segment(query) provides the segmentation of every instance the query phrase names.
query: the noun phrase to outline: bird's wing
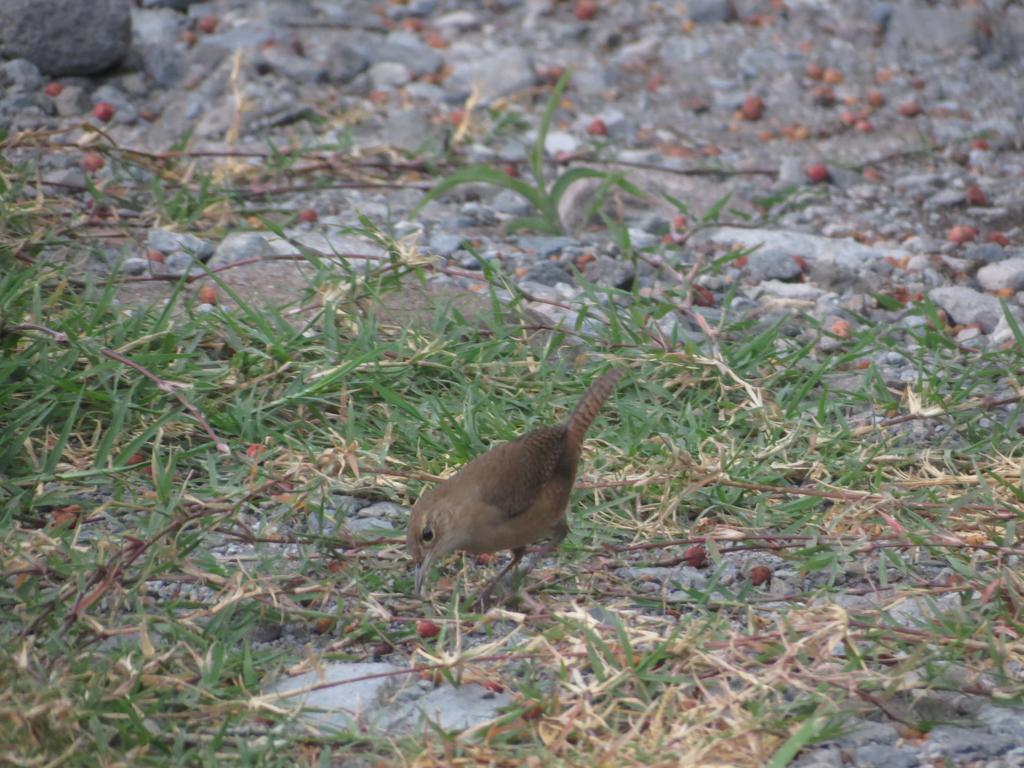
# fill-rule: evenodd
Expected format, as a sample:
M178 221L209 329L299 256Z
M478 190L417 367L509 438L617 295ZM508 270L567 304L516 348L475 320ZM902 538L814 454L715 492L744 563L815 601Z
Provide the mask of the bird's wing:
M527 511L533 504L544 485L557 473L564 470L565 426L558 426L539 429L494 449L494 462L490 465L496 472L495 479L483 500L501 510L506 517L513 518Z

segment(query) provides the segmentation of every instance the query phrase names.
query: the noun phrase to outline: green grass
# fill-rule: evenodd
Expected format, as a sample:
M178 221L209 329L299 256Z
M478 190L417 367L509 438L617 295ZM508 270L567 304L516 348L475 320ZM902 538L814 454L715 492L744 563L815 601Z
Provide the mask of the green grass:
M238 308L197 311L194 285L178 282L167 305L125 311L117 287L44 262L43 249L61 241L82 249L95 244L88 229L66 230L54 200L39 205L28 187L4 181L0 212L0 760L21 765L323 765L358 756L371 765L456 760L502 764L785 764L805 746L836 735L855 713L874 712L913 736L934 724L910 706L915 692L963 687L1008 707L1021 704L1022 617L1020 401L994 403L1021 387L1022 349L972 351L959 348L926 302L913 310L928 319L912 347L890 326L859 318L837 352L823 353L814 345L827 332L806 316L770 322L724 314L715 345L661 340L652 323L686 303L688 285L658 297L585 286L601 310L581 314L578 326L553 331L507 315L527 301L504 274L489 270L477 281L484 310L470 317L441 305L408 323L382 309L382 300L406 282L429 277L431 266L364 220L354 231L388 256L337 267L327 254L307 253L311 296L325 298L318 311L297 316L265 306L213 275ZM554 568L539 568L526 585L550 612L480 623L462 607L492 571L455 558L427 603L414 599L401 534L365 542L311 520L334 520L333 491L410 504L427 484L493 443L566 416L592 376L614 363L631 369L589 435L570 535ZM454 681L496 681L515 701L498 725L467 737L436 732L405 736L316 733L260 697L267 682L310 660L368 660L380 653L400 664L412 661ZM202 226L232 193L199 180L178 197L153 193L155 181L132 191L139 218ZM676 566L695 543L709 550L704 586L682 585L678 600L620 575L619 567ZM957 601L911 627L893 621L890 608L911 599L930 606L949 594ZM873 362L889 350L902 352L916 377L908 389L885 381ZM751 585L749 565L770 561L782 593ZM277 625L295 634L294 643L256 643L253 633ZM420 640L415 623L426 616L444 627L437 639ZM893 590L875 602L860 599L868 586ZM681 252L663 245L650 255L674 262ZM141 160L118 156L125 173L140 173ZM468 635L494 644L485 656L475 652ZM914 432L940 422L942 433Z

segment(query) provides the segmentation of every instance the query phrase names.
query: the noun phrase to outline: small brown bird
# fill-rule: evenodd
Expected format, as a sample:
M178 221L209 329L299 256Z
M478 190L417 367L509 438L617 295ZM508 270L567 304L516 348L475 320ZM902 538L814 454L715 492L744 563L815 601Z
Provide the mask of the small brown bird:
M483 591L477 601L485 605L491 590L521 560L527 545L549 537L556 547L570 531L565 514L578 467L584 434L626 370L619 368L605 373L592 384L566 422L561 425L537 429L474 458L454 475L423 494L412 508L407 536L407 547L415 565L415 589L419 595L425 577L433 563L450 552L487 553L505 549L512 550L513 559Z

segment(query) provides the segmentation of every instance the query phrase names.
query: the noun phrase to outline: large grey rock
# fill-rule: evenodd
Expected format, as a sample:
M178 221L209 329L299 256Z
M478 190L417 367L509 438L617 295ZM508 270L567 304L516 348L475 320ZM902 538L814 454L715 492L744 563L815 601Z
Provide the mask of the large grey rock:
M141 6L144 8L162 8L171 9L179 11L185 11L194 0L141 0Z
M44 73L50 75L88 75L104 71L122 59L131 46L131 20L129 0L4 0L0 5L0 55L10 58L24 58L33 62Z
M1015 257L985 265L978 270L977 279L982 288L988 291L994 291L1008 288L1015 291L1024 289L1024 257Z
M0 87L15 92L35 91L41 87L43 80L42 75L38 67L27 59L14 59L0 65Z
M460 101L467 97L475 84L480 86L480 104L487 105L499 98L533 86L536 81L532 62L528 54L522 48L506 48L486 55L478 55L465 60L453 62L451 75L445 82L446 88L453 92L452 97Z
M227 235L217 247L209 262L209 267L213 269L241 261L267 257L275 254L275 250L266 237L259 233L253 232L235 232Z
M367 54L374 63L387 62L394 62L404 65L413 75L420 76L435 72L440 69L444 62L443 57L434 49L424 43L416 36L404 31L397 31L392 33L380 44L368 49Z
M616 260L606 256L600 256L586 266L585 275L587 280L598 285L603 285L626 290L631 289L635 276L633 266L628 262Z
M954 323L961 324L978 323L984 332L989 333L995 329L1002 315L999 302L995 297L964 286L942 286L931 290L928 295L934 303L944 310Z
M732 0L691 0L687 4L688 18L695 23L719 23L735 21L738 17L737 10Z
M743 248L782 251L794 256L802 256L809 265L811 281L820 287L839 290L874 290L882 276L891 271L893 266L884 258L891 255L896 261L908 253L900 247L875 247L864 245L850 238L834 238L788 230L758 229L743 229L725 226L710 231L705 237L716 244Z
M923 3L904 2L893 7L891 17L888 21L887 43L894 47L908 46L933 50L956 51L974 42L977 36L976 21L978 17L976 11L947 7L932 7Z
M179 37L184 24L184 18L169 7L161 7L148 10L136 9L132 16L133 44L134 51L141 58L143 70L160 86L167 87L175 84L185 72L185 58L179 44Z
M778 280L786 282L798 280L802 273L800 266L790 253L784 250L774 249L759 249L749 255L746 270L753 281L758 282L765 280Z
M492 693L479 684L471 683L456 687L446 683L439 686L420 683L417 674L406 668L383 662L361 663L336 662L325 665L321 674L311 672L281 681L270 688L270 693L280 694L328 683L326 687L274 701L277 706L303 706L301 717L311 724L341 730L365 728L380 734L415 732L427 719L445 730L461 730L484 723L498 715L498 709L512 702L507 693Z

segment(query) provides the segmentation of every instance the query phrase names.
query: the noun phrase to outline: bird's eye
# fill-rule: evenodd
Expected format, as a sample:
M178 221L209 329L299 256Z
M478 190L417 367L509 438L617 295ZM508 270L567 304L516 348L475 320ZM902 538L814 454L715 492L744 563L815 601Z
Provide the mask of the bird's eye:
M432 541L434 537L434 532L430 526L427 526L422 529L420 536L422 541L428 543Z

